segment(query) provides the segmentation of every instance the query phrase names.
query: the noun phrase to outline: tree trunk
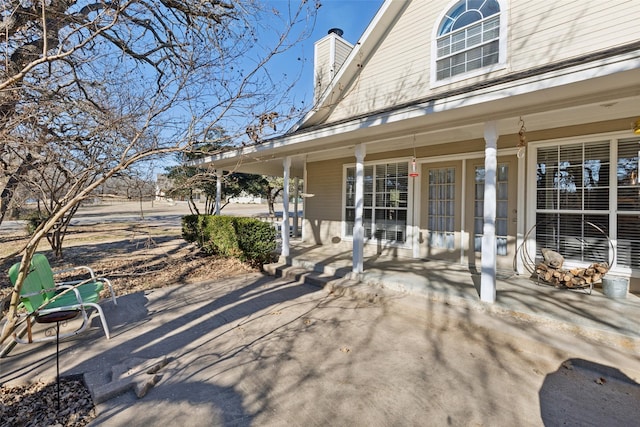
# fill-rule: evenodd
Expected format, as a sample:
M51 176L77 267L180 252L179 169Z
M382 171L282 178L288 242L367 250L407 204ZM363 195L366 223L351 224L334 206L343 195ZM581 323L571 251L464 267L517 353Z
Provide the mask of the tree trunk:
M271 217L275 217L275 209L274 205L275 201L275 193L273 192L273 188L269 185L267 192L267 200L269 212L269 216Z
M191 212L197 214L195 215L200 215L199 209L198 209L196 204L193 198L193 192L190 188L188 198L188 202L190 209Z
M1 224L8 210L9 205L13 198L15 191L20 183L21 179L34 165L32 154L27 154L26 159L21 163L13 174L9 178L0 196L0 224Z
M144 220L143 202L143 195L141 191L139 195L140 213L140 219Z

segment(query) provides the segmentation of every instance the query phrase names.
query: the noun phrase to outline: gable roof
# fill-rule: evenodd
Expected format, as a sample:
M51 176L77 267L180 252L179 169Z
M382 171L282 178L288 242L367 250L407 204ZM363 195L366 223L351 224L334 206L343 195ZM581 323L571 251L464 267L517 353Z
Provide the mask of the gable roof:
M353 82L360 71L374 52L380 42L392 27L394 22L411 1L386 0L380 8L346 59L344 63L311 110L287 133L293 133L300 129L319 124L327 118L333 105L340 101L343 93Z

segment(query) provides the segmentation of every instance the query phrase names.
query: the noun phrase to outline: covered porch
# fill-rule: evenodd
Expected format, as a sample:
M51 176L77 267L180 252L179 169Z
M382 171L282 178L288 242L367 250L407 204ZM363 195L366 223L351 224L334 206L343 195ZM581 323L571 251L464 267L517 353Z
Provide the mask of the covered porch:
M638 142L633 130L640 94L634 89L640 72L635 54L623 54L619 63L598 62L596 72L579 64L520 77L436 95L388 109L334 121L326 121L327 110L313 110L300 126L277 138L231 150L214 153L193 163L215 169L220 178L227 170L284 177L282 239L282 258L295 258L296 248L289 245L289 212L299 210L288 201L300 198L287 192L290 182L298 178L304 181L302 238L307 244L330 248L334 239L350 245L349 250L328 254L359 278L398 275L400 271L391 263L371 262L371 250L377 245L392 246L404 263L424 265L423 259L444 259L442 277L454 275L452 257L460 258L460 265L474 262L479 274L468 275L472 298L487 302L496 302L501 276L497 270L509 263L528 230L538 222L538 216L551 215L564 225L565 215L601 215L612 241L618 238L616 193L622 164L638 158L639 151L628 155L617 150L624 144L631 146ZM582 193L555 184L552 172L538 189L538 163L571 177ZM580 168L591 161L603 166L602 180L582 185L584 172L566 172L567 163ZM637 292L640 281L640 267L631 254L618 273L632 279L632 289ZM609 194L592 198L606 201L592 209L584 208L582 197L592 190ZM449 175L456 177L430 194L431 174L435 177ZM640 236L628 235L629 255L640 245ZM559 194L572 196L576 206L558 205ZM564 147L569 147L580 155L567 161ZM600 151L594 159L584 157L595 144ZM638 218L635 206L621 219ZM530 237L531 253L543 247ZM548 159L541 154L556 151L555 159ZM379 178L380 187L364 188ZM403 286L413 287L415 282L402 279ZM546 204L539 202L539 194L547 194ZM387 189L383 176L394 178ZM448 195L440 197L439 190L446 190ZM444 209L448 203L453 207L450 212Z

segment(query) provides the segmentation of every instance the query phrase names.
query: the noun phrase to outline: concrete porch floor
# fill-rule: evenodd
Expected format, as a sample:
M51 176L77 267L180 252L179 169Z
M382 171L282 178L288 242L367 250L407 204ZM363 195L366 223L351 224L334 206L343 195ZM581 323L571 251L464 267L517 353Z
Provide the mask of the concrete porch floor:
M348 249L337 250L337 245L310 245L293 239L290 243L290 256L267 268L274 275L291 275L304 276L305 281L337 291L354 293L369 299L376 298L396 298L400 296L415 296L415 305L429 307L423 301L437 301L459 308L493 313L500 318L508 317L522 323L522 327L540 330L568 332L589 341L603 344L640 357L640 296L629 293L626 298L612 299L605 296L598 284L590 295L583 290L558 289L510 272L498 272L496 303L490 304L479 300L480 273L470 271L468 266L431 260L407 259L381 255L365 256L364 271L359 277L353 277L351 260L352 254Z

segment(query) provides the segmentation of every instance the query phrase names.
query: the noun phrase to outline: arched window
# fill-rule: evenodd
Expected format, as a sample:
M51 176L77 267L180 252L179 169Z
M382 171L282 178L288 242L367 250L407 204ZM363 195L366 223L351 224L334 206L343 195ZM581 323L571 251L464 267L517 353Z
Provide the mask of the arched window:
M437 29L436 50L436 80L442 80L499 63L500 59L500 42L501 16L500 3L496 0L460 0L453 5L444 16Z

